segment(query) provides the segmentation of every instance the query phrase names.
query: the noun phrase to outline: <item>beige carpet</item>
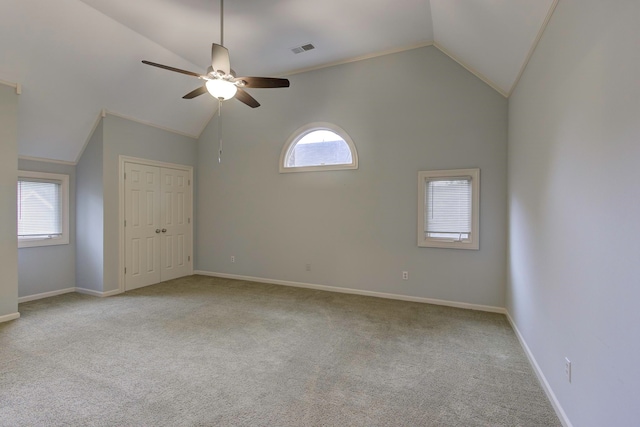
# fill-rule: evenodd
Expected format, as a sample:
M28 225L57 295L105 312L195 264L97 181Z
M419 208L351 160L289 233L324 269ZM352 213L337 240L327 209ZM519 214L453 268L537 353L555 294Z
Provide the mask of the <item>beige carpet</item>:
M198 276L191 276L103 299L72 293L20 305L21 320L0 324L0 426L463 426L560 426L558 420L504 316L452 308Z

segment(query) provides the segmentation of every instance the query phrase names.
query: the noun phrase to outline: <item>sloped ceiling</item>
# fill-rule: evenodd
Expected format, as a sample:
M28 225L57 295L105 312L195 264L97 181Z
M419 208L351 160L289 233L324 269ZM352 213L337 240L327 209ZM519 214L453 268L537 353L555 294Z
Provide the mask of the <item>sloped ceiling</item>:
M24 156L76 162L103 110L196 138L214 113L217 102L207 95L188 101L180 97L202 84L197 79L140 64L142 59L202 73L209 64L211 42L220 42L219 0L5 0L0 7L0 80L20 85L18 136L19 154ZM326 0L319 2L304 0L226 0L225 5L225 46L230 49L232 66L241 75L279 76L370 56L433 44L505 96L511 92L558 0ZM296 55L290 49L311 42L316 49ZM260 101L260 89L251 93Z

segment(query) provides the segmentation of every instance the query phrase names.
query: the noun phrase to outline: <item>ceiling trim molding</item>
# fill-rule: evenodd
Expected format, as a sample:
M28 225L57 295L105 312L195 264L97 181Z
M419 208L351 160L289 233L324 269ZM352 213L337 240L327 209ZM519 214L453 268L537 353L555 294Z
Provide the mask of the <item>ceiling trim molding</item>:
M141 124L156 128L158 129L176 134L198 140L198 135L191 134L177 130L162 126L149 121L138 119L134 117L118 113L108 110L103 110L103 118L107 114Z
M432 43L436 48L456 62L468 71L474 75L492 88L502 95L503 97L508 98L508 93L506 92L495 83L491 80L475 69L467 64L459 58L452 54L446 49L436 42Z
M16 89L16 94L21 96L22 90L21 84L17 83L7 82L9 81L0 80L0 84L3 85L11 87Z
M146 121L104 109L102 109L98 115L84 143L75 160L76 161L70 164L78 164L85 150L102 119L106 117L107 114L137 123L156 128L165 131L198 140L200 137L165 127ZM209 122L208 120L205 127ZM204 131L204 127L201 132Z
M316 66L296 70L279 75L279 77L285 77L331 67L360 61L411 50L435 45L433 41L427 41L416 44L395 49L369 54L338 61ZM205 123L202 129L196 139L200 139L200 138L210 123L217 114L218 108L216 107L210 118Z
M106 115L105 109L101 110L96 119L83 145L81 149L76 157L75 162L76 166L79 163L81 158L96 130L101 121Z
M30 156L18 155L18 159L21 160L35 161L42 162L57 164L75 166L78 164L76 162L54 159L45 158Z
M17 87L17 83L7 82L9 81L0 80L0 84L11 87L15 88Z
M538 45L558 4L559 0L554 0L541 27L540 28L536 37L530 48L528 53L514 82L509 90L507 97L510 97L513 92L517 86L526 68Z
M369 54L324 64L312 67L304 68L285 73L280 75L282 77L294 75L317 70L331 67L365 60L411 50L436 45L432 40L423 42L403 47L379 52Z

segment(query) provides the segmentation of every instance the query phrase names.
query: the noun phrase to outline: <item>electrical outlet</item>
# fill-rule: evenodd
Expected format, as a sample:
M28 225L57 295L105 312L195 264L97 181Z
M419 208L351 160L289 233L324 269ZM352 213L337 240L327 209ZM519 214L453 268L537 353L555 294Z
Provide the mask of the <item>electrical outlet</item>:
M402 274L402 278L403 280L407 280L409 279L409 275L408 271L403 271Z
M307 263L305 267L305 270L309 272L310 270L311 272L311 264L309 263Z
M232 255L231 258L231 263L235 263L235 256Z
M565 356L565 375L567 379L568 382L571 383L571 361L567 358Z

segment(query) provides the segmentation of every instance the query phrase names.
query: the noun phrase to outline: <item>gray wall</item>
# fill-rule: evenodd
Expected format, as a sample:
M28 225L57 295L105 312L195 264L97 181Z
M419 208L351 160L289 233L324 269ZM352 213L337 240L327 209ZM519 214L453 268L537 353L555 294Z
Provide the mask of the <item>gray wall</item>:
M19 248L18 253L18 284L20 297L27 296L75 287L75 259L76 247L75 238L76 234L75 217L76 211L75 207L76 201L75 187L76 183L76 166L21 159L17 161L19 170L64 174L69 175L69 244L39 247Z
M197 141L192 138L180 135L110 115L103 120L104 130L104 175L103 179L104 187L104 247L105 251L104 264L104 291L118 289L118 264L119 242L118 238L119 188L119 180L118 171L120 155L135 157L156 161L195 166L197 155Z
M76 257L76 279L77 287L102 292L104 279L104 211L103 188L103 125L102 120L91 137L76 167L77 180L76 189L76 228L77 232L76 241L77 246Z
M640 58L638 54L640 43L640 1L562 0L559 4L537 49L509 103L509 176L510 254L507 307L568 418L574 426L637 426L639 418L638 389L640 382L640 326L638 263L640 252L640 88ZM571 384L564 378L564 356L572 360L573 376Z
M222 112L224 149L223 164L217 164L217 120L212 121L199 140L198 158L197 270L291 281L503 307L506 264L506 172L507 100L432 46L292 76L290 89L249 90L263 105L253 110L235 100L224 103ZM422 170L481 167L481 251L417 248L417 172ZM298 127L316 121L331 122L343 128L352 138L359 152L359 170L278 174L278 161L283 144ZM400 280L403 269L409 271L410 281ZM311 272L305 271L305 264L311 263ZM230 255L236 256L236 263L230 263Z
M0 163L0 199L2 203L0 207L0 221L2 225L0 229L0 269L2 276L0 283L0 317L16 314L18 310L18 272L17 263L18 259L17 240L17 219L16 215L17 197L17 135L18 97L15 88L0 84L0 144L1 148Z
M164 162L195 166L197 151L197 140L114 116L108 115L100 123L83 154L78 165L78 231L87 234L78 240L78 286L103 292L118 290L119 234L118 222L119 214L119 156L123 155Z

